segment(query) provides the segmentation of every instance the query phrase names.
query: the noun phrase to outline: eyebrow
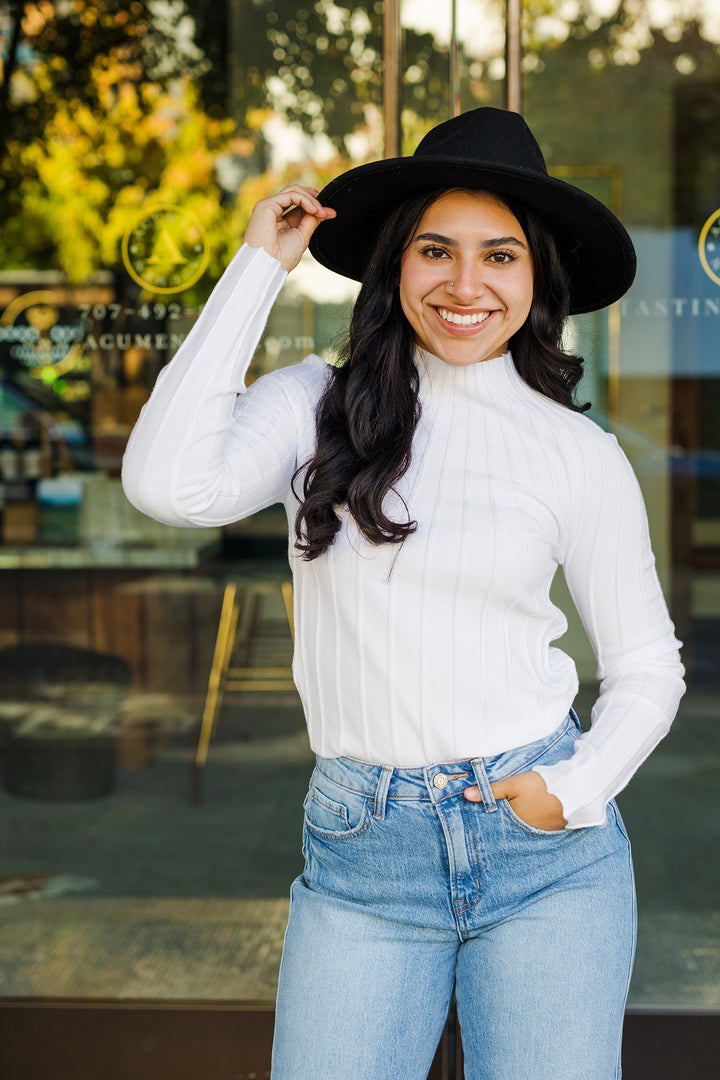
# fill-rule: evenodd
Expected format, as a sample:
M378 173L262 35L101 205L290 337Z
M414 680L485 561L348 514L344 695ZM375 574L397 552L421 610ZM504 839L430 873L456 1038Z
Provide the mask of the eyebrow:
M515 237L511 236L483 240L479 245L481 249L487 249L499 246L513 245L521 248L526 249L526 245L522 241ZM418 235L414 238L416 242L421 241L430 241L443 244L447 246L456 247L458 242L450 237L435 233L429 232Z

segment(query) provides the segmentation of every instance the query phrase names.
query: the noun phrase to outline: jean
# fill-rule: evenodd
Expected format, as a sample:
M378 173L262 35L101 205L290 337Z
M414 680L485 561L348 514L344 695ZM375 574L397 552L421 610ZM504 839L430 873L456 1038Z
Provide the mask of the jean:
M570 757L581 729L573 713L547 738L495 756L409 769L377 766L345 758L317 759L305 804L304 873L294 881L279 980L272 1080L423 1080L428 1074L455 991L464 1052L466 1080L615 1080L619 1077L622 1024L635 947L636 905L629 841L615 803L610 803L606 826L545 832L522 821L506 800L494 800L489 782ZM462 796L465 786L478 784L484 801L472 804Z

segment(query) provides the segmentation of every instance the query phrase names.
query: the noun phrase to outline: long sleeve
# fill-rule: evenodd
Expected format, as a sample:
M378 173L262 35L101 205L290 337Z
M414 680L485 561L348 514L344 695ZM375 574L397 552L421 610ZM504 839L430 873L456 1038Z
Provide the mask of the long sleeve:
M162 370L130 436L123 461L122 480L126 496L140 511L169 525L199 527L226 524L286 498L292 476L297 466L298 444L297 419L282 371L270 373L245 390L244 379L273 302L287 276L280 264L263 250L243 245L221 278L192 330L171 362Z
M670 727L685 687L676 639L656 573L643 501L635 475L613 437L603 436L593 448L577 446L578 475L573 477L573 518L578 523L563 563L567 583L597 658L600 693L592 713L590 730L577 741L573 758L555 765L537 768L551 793L561 800L569 829L605 823L607 802L622 789Z

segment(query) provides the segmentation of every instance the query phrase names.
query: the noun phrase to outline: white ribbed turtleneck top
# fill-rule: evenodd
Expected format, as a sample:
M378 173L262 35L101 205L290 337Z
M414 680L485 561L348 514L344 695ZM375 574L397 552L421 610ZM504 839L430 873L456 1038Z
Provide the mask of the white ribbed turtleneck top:
M519 376L510 355L458 367L422 351L417 354L422 414L415 434L411 464L385 505L403 521L402 497L418 527L403 545L371 546L347 515L332 548L311 563L298 558L291 546L297 503L290 478L314 451L314 410L329 373L320 357L267 374L246 390L243 381L272 304L287 274L263 249L242 247L217 285L194 328L159 378L128 441L122 480L129 500L147 515L171 525L202 527L231 523L278 501L285 504L291 529L290 558L295 590L295 680L305 709L311 746L316 753L406 768L495 754L544 737L564 719L579 686L573 661L551 643L563 634L567 620L548 598L551 581L560 564L597 656L600 690L589 731L578 740L572 759L537 770L561 802L569 828L604 824L606 802L618 792L668 729L684 688L676 641L655 571L644 507L635 476L615 439L591 421L532 390Z

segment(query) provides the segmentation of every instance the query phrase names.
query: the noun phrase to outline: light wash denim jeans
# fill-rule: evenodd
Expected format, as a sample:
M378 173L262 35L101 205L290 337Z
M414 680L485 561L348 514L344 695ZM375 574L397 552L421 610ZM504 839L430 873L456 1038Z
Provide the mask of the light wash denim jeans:
M414 769L384 768L347 759L318 759L305 803L304 872L293 884L278 992L272 1080L425 1080L456 988L467 1080L616 1080L620 1075L620 1035L635 946L636 908L629 843L617 808L611 802L606 827L544 832L517 818L506 800L495 801L488 784L543 763L549 764L570 756L580 731L573 713L547 738L497 756ZM477 782L484 802L465 801L462 789Z

